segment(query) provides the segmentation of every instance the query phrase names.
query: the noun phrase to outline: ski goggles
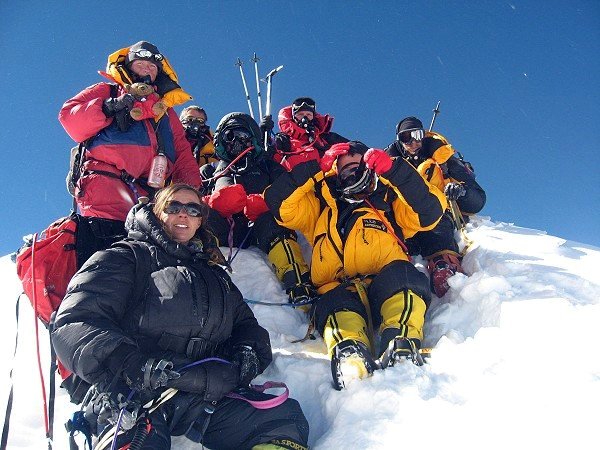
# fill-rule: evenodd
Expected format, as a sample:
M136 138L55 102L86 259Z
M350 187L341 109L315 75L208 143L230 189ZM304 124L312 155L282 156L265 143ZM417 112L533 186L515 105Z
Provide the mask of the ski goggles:
M294 114L299 111L302 110L306 110L311 111L314 113L316 110L316 104L313 99L306 97L308 98L302 98L296 99L292 105L292 111Z
M237 141L246 142L252 142L252 134L246 129L237 128L235 129L229 129L224 132L223 139L225 144L231 144Z
M409 144L415 141L421 141L424 136L424 129L414 129L412 130L406 130L401 132L397 134L397 137L400 142L404 144Z
M187 135L192 138L196 138L200 137L200 135L204 134L208 134L209 128L206 124L205 120L195 117L190 117L182 120L181 122L185 129Z
M192 217L201 217L204 209L202 205L198 203L192 202L184 204L175 200L173 200L168 202L164 210L165 214L179 214L183 209L186 214Z
M243 151L252 146L252 142L253 136L248 130L240 128L236 128L227 130L223 134L223 141L225 148L227 152L230 156L235 156L240 155Z
M144 49L140 49L142 50L134 51L133 55L138 58L153 59L157 61L162 61L164 58L162 54L158 53L152 53L151 51Z
M338 180L337 189L342 199L350 203L356 203L361 202L376 190L378 182L378 177L373 171L365 167L364 163L362 160L353 171L351 167L342 171L342 174L338 176Z

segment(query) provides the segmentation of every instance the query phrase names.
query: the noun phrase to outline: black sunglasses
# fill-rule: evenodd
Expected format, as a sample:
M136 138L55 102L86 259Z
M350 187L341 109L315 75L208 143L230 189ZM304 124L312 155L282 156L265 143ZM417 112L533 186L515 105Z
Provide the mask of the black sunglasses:
M194 116L187 116L181 120L181 123L185 126L196 122L200 124L200 125L204 125L206 123L206 119Z
M203 206L198 203L192 202L184 204L178 201L173 200L168 202L164 210L165 214L179 214L183 209L186 213L186 214L192 217L202 217Z

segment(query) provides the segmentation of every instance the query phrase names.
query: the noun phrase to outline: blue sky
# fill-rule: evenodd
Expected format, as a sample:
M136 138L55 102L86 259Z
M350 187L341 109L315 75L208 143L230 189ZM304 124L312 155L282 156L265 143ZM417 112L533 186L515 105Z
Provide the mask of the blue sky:
M103 80L96 72L105 68L107 54L142 39L152 41L170 59L184 88L207 110L212 127L228 112L247 109L235 61L238 56L245 61L246 77L254 94L254 73L249 58L257 51L261 76L281 63L285 66L273 83L273 108L275 112L301 95L314 97L319 111L335 116L334 131L374 147L383 147L393 140L396 122L407 115L417 115L428 125L435 102L442 101L436 127L475 167L479 181L489 196L482 214L492 219L544 231L564 238L600 246L600 159L596 137L600 115L600 1L485 1L191 1L148 2L132 4L111 1L35 2L0 2L0 82L3 87L0 136L4 174L0 192L0 256L19 248L22 235L40 230L69 211L72 203L64 184L72 142L56 119L62 103L85 87Z

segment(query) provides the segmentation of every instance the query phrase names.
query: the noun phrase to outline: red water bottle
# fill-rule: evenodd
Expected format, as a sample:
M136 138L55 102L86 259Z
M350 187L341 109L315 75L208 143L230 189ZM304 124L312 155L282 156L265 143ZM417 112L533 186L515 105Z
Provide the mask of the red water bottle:
M164 187L166 175L167 167L167 157L163 153L159 153L154 157L151 168L147 183L151 187L157 189Z

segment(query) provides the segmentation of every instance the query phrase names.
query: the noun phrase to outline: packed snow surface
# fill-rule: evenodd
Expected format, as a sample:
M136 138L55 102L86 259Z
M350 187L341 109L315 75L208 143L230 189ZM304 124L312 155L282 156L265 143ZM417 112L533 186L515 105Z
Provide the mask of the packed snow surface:
M330 366L322 338L291 344L307 332L306 314L288 307L251 305L260 323L270 331L275 361L256 381L284 381L302 406L310 424L310 446L315 449L379 449L383 448L504 449L510 448L583 449L596 448L600 379L600 249L551 236L543 232L477 217L466 228L472 242L463 261L467 275L458 274L450 279L451 290L441 299L434 298L427 316L425 345L435 347L428 364L420 368L407 362L375 373L373 377L351 383L346 390L338 392L332 388ZM12 366L15 389L8 449L46 449L40 382L35 355L34 315L25 295L20 300L19 344L14 361L15 323L15 302L22 289L9 256L0 259L1 306L0 327L5 341L0 350L3 363L0 372L0 416L3 420ZM256 249L241 250L234 262L233 279L248 299L267 302L286 302L286 296L270 268L266 257ZM63 424L77 407L69 402L66 393L59 389L57 396L54 449L68 449L67 436ZM173 448L197 450L198 446L180 437L173 440ZM40 329L45 369L48 365L48 338L42 325ZM415 264L423 271L423 259L415 259Z

